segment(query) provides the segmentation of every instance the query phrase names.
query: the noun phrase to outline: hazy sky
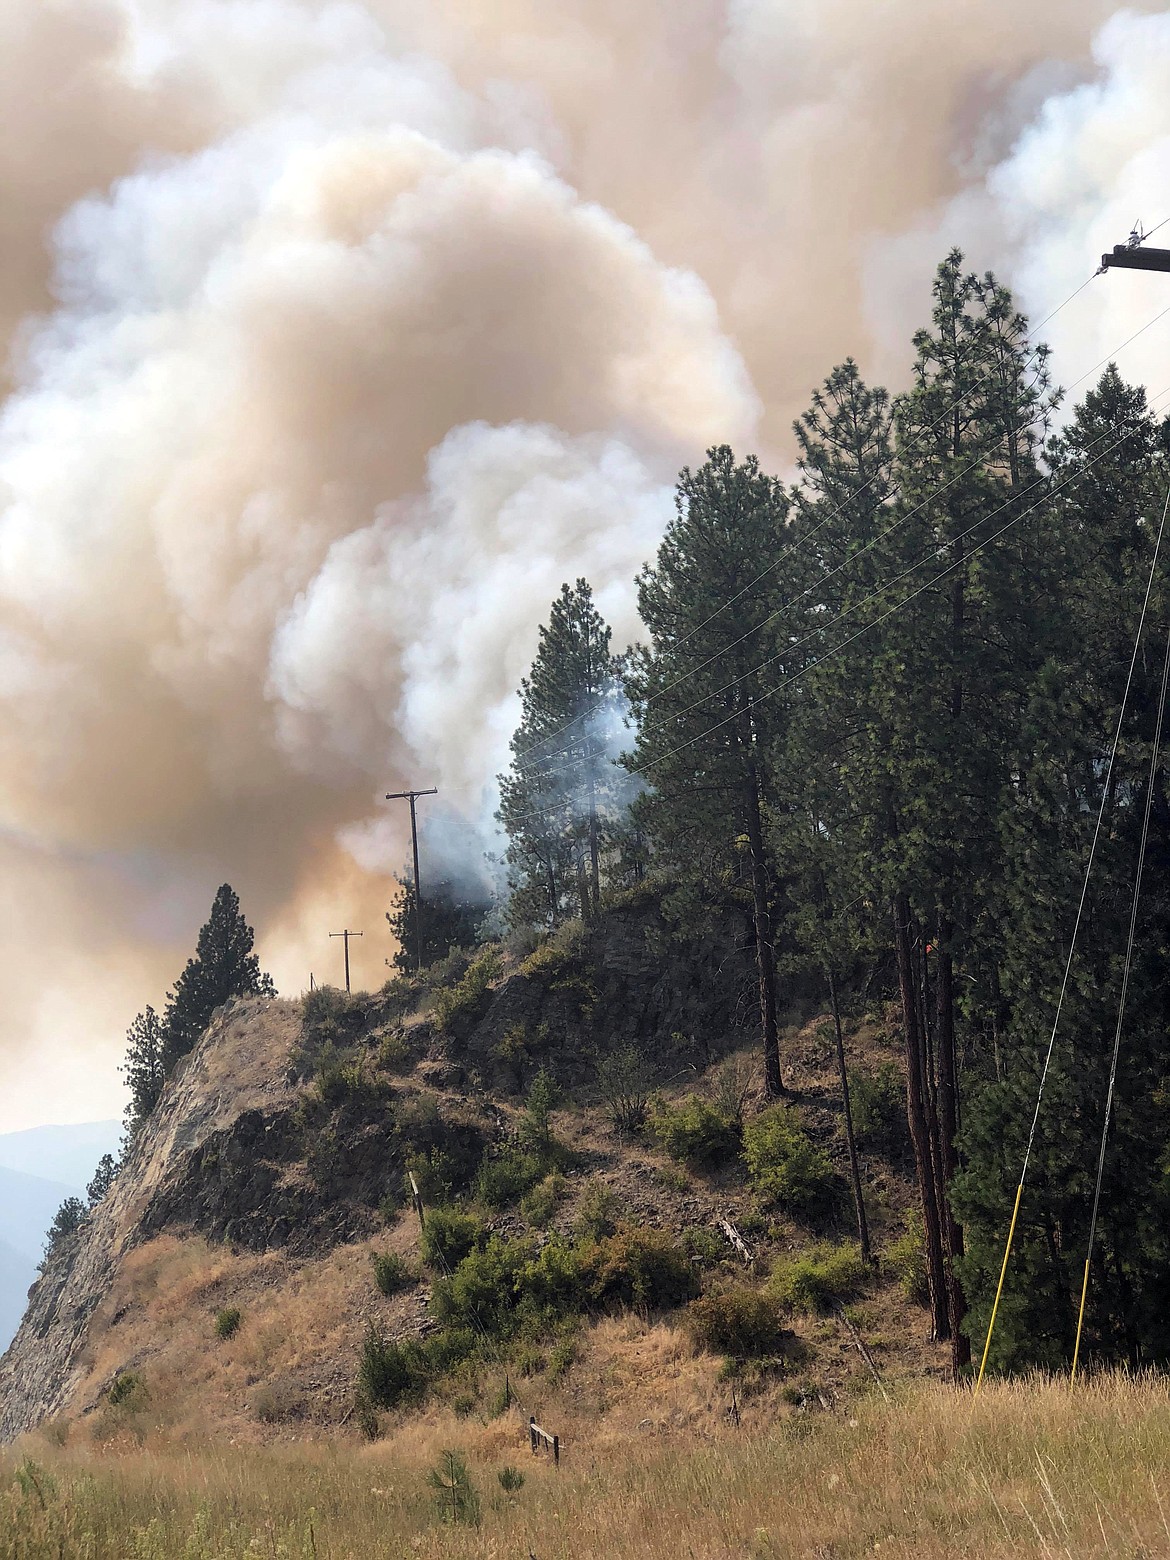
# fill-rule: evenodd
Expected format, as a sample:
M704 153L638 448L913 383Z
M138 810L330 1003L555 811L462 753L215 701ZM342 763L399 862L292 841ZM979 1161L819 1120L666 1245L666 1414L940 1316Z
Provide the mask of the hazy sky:
M282 991L341 974L336 929L363 928L353 959L360 985L383 979L391 871L406 860L405 814L379 802L383 790L438 783L443 805L484 820L540 622L562 579L589 576L622 644L637 634L631 580L670 514L672 475L718 440L786 469L791 421L835 361L852 352L869 377L900 384L937 260L953 242L1012 283L1035 318L1059 305L1133 223L1170 217L1170 14L1165 6L934 0L0 0L0 331L9 357L0 406L0 1130L116 1114L121 1103L116 1066L128 1021L177 974L221 880L236 885ZM1114 273L1097 281L1051 323L1057 378L1072 383L1170 302L1170 278ZM1119 355L1125 374L1170 389L1170 316Z

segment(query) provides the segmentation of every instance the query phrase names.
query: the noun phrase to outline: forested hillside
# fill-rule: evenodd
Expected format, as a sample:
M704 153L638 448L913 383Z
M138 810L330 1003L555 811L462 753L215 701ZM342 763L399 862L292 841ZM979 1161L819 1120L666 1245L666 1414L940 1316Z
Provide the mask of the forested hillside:
M995 278L968 275L957 252L938 268L931 322L914 337L913 388L897 398L865 383L852 360L832 370L797 426L799 480L789 485L722 447L678 480L676 520L637 583L647 639L616 660L585 581L564 590L543 633L503 789L514 924L550 928L648 874L685 886L723 885L750 918L757 974L752 1000L767 1095L787 1089L776 1011L794 982L814 983L834 1011L869 991L897 993L904 1037L906 1104L923 1210L932 1324L961 1370L984 1335L1075 925L1079 929L1015 1235L1014 1261L989 1361L996 1368L1071 1359L1142 823L1149 835L1086 1316L1086 1352L1135 1364L1165 1357L1166 1223L1166 870L1170 823L1160 758L1151 765L1170 598L1157 556L1169 476L1167 428L1111 365L1054 433L1060 391L1050 383L1046 353ZM1096 855L1079 924L1078 905L1092 841Z

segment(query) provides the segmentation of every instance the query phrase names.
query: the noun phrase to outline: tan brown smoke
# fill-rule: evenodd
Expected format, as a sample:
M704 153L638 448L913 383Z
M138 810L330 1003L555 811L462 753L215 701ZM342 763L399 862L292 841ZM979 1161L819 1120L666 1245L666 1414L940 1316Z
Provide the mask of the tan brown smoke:
M717 439L788 462L788 424L833 362L851 351L875 377L898 378L938 255L955 239L1019 284L1028 307L1047 313L1136 218L1170 216L1170 15L1151 3L1113 19L1106 0L1037 6L835 0L47 0L0 0L0 327L11 353L0 431L0 853L6 908L0 952L0 1128L116 1110L114 1063L127 1021L177 973L219 881L235 883L283 990L341 972L333 929L363 928L354 966L363 985L384 978L389 873L406 859L405 817L379 802L383 790L437 782L443 806L483 824L539 620L562 579L589 576L622 644L638 633L630 579L662 533L674 471ZM1156 309L1154 294L1130 278L1053 322L1061 369L1080 371ZM1138 374L1165 351L1157 341L1125 367Z

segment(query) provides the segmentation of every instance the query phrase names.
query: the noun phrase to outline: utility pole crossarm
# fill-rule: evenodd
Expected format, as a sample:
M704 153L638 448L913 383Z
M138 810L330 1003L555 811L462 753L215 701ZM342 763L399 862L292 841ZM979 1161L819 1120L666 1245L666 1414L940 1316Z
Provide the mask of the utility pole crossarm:
M1111 252L1104 254L1101 261L1101 271L1112 268L1126 268L1150 271L1170 272L1170 249L1154 248L1138 245L1116 245Z

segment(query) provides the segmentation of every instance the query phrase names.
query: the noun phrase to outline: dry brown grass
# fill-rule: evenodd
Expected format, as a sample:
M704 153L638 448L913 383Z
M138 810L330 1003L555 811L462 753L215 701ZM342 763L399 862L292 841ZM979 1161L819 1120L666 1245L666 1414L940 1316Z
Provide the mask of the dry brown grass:
M979 1398L934 1384L907 1389L892 1403L869 1397L835 1412L796 1415L756 1430L615 1426L598 1438L568 1433L561 1471L528 1455L516 1415L482 1424L431 1412L375 1446L190 1447L97 1457L91 1448L29 1443L0 1464L0 1560L124 1560L238 1560L257 1554L322 1560L397 1555L466 1560L534 1554L540 1560L600 1560L618 1554L650 1560L863 1556L908 1557L1147 1556L1170 1554L1170 1397L1162 1380L1112 1377L1070 1391L1065 1381L991 1385ZM483 1501L479 1526L449 1528L437 1519L424 1475L447 1445L463 1452ZM615 1363L637 1372L632 1339L615 1323L608 1343ZM687 1373L692 1362L655 1337L659 1368ZM21 1492L12 1481L19 1453L34 1456L41 1469ZM509 1497L495 1475L508 1462L523 1469L527 1482Z

